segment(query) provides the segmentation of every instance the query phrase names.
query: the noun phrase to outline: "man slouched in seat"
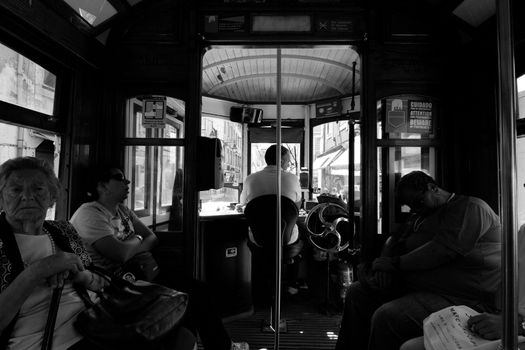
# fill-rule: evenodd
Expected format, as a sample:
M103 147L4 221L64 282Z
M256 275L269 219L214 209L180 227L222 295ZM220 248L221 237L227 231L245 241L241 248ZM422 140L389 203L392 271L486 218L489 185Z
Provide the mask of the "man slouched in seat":
M480 312L490 312L495 310L496 293L500 283L501 265L501 225L498 217L486 202L478 198L451 193L439 187L433 178L421 171L414 171L402 177L397 186L396 194L400 203L410 206L412 216L400 231L389 239L380 257L374 260L369 271L360 273L359 282L352 284L348 292L336 350L357 349L398 349L406 340L423 335L422 323L427 316L434 312L453 305L466 305Z

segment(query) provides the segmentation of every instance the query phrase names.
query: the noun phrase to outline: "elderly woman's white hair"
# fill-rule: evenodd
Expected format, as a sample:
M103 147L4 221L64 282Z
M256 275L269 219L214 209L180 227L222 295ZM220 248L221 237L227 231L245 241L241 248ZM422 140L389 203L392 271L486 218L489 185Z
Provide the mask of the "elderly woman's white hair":
M25 170L40 170L46 177L49 191L53 203L57 200L60 188L60 183L51 165L46 161L33 157L16 157L8 160L1 165L0 166L0 195L2 192L8 178L14 171Z

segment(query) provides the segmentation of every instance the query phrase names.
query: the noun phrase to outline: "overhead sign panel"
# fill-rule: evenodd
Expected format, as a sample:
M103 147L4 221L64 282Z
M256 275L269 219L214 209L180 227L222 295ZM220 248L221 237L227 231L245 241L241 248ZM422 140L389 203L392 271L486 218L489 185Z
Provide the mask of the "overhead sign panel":
M341 113L342 108L341 101L338 99L334 100L331 100L316 104L316 118L326 117L339 116Z
M245 32L246 28L246 20L245 16L225 16L213 15L205 16L205 22L204 26L207 33L212 33Z

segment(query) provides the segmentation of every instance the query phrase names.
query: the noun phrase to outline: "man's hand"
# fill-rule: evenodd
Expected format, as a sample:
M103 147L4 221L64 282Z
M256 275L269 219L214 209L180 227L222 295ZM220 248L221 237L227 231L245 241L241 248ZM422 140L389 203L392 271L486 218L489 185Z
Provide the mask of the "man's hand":
M372 266L372 271L377 272L379 271L384 272L393 272L397 271L396 267L395 267L393 262L393 258L389 257L378 257L373 261Z
M483 338L490 340L500 339L502 336L502 332L503 324L501 315L491 314L487 313L483 313L478 315L472 316L467 322L468 327L473 333L477 334Z

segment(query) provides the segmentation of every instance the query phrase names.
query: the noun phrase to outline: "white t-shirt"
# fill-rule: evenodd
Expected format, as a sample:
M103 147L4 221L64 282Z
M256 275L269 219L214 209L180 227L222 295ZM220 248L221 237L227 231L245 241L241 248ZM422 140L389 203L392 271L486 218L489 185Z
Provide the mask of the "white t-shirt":
M21 308L10 339L8 345L8 350L40 350L43 335L48 315L53 288L43 284L36 287L23 304ZM85 304L76 293L71 282L66 282L62 294L58 311L53 338L53 350L65 350L83 338L75 329L73 323L80 312L85 309ZM53 247L48 235L38 235L14 234L24 263L28 264L53 254Z
M85 242L87 250L91 257L94 265L100 266L109 270L115 272L121 267L121 263L107 258L99 253L93 246L96 241L107 236L112 236L121 241L125 241L131 239L135 236L135 232L133 223L139 220L135 213L122 204L117 207L117 215L113 215L110 211L97 201L93 201L81 205L72 216L70 220L71 223Z
M245 205L253 199L264 195L275 194L277 193L277 188L276 179L278 171L276 165L268 165L263 170L249 175L246 179L243 185L243 190L240 199L240 204ZM294 202L299 202L302 198L302 193L298 177L292 173L286 172L281 170L281 195L291 199Z

